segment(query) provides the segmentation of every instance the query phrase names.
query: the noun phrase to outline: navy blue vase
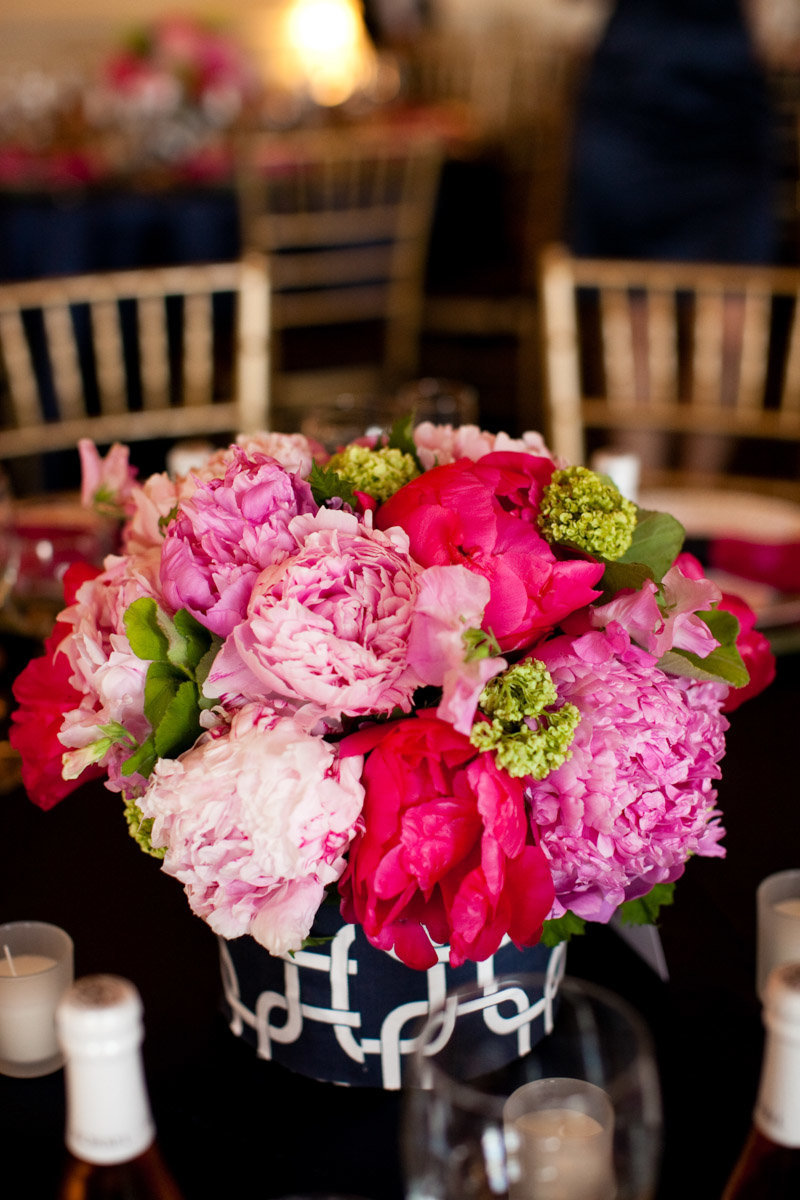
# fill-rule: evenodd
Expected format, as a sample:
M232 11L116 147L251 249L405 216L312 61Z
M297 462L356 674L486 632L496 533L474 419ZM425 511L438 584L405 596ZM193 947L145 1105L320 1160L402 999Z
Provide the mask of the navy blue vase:
M360 926L345 925L335 906L322 905L315 921L313 935L332 938L321 946L280 957L271 955L251 937L219 942L225 1005L232 1032L251 1044L257 1055L317 1080L388 1089L399 1089L413 1044L412 1032L420 1020L452 990L464 984L491 983L496 976L524 972L542 973L546 981L543 1000L521 1031L505 1035L508 1045L503 1051L510 1061L544 1033L547 1016L565 968L566 947L563 943L552 950L541 945L521 951L508 941L492 957L480 963L469 962L455 969L449 965L447 947L438 949L440 961L428 971L416 970L369 944Z

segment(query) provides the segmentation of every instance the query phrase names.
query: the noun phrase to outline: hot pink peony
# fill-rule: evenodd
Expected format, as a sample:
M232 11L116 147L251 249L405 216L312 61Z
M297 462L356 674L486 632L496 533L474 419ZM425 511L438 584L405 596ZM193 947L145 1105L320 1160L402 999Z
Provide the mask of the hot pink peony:
M612 625L605 631L557 638L536 649L536 656L550 669L560 700L574 703L581 714L570 759L540 782L529 781L533 822L551 866L556 894L554 917L569 909L585 919L607 922L620 902L646 894L655 884L677 880L690 854L717 856L724 854L713 780L719 778L727 720L720 714L727 687L717 683L700 683L667 675L656 667L653 656L633 645L620 625Z
M298 949L308 934L327 885L334 883L344 870L346 851L359 820L364 794L359 778L363 761L357 756L340 762L334 745L304 732L295 722L254 704L238 710L229 724L203 735L193 748L176 760L160 759L139 804L145 817L153 818L152 844L166 847L163 869L183 883L190 905L217 933L227 938L250 934L275 955Z
M477 752L468 739L428 712L349 736L341 745L342 754L367 752L362 779L366 790L363 821L349 852L347 869L340 883L343 917L362 924L367 938L380 949L392 950L411 967L428 968L438 960L432 943L450 943L450 962L456 966L468 959L480 961L494 953L506 933L520 946L536 944L553 898L552 883L543 852L531 842L522 785L497 767L492 754Z
M413 557L425 566L458 562L490 582L490 599L485 611L483 628L493 632L503 652L528 647L550 632L567 615L599 596L594 586L604 571L601 564L580 560L559 561L535 527L541 493L550 480L554 467L552 460L530 454L505 452L488 454L475 463L465 460L430 470L404 486L379 508L375 521L383 530L398 524L408 533Z
M208 628L224 637L243 619L255 579L263 568L280 561L294 551L297 545L288 528L293 516L317 510L308 483L284 470L276 461L256 453L251 459L242 449L237 449L223 478L214 478L198 486L180 505L176 519L170 524L163 544L161 574L164 596L174 612L183 607Z
M400 529L385 534L363 525L352 513L326 509L313 516L296 518L290 525L296 553L262 572L256 580L245 619L231 631L209 674L205 691L211 697L256 699L283 698L311 708L335 725L343 714L390 713L396 706L408 711L414 689L421 683L408 658L408 645L420 570L408 555L407 539Z

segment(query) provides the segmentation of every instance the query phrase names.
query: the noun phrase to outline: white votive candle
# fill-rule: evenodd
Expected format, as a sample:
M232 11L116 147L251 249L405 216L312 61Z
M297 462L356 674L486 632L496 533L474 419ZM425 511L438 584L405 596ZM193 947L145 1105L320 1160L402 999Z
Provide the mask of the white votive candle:
M767 978L774 967L790 962L800 961L800 870L786 870L767 877L759 886L757 894L757 990L761 996Z
M55 1007L73 979L73 948L70 936L56 926L38 922L16 922L0 926L0 1073L20 1077L31 1077L49 1073L61 1066L63 1059L55 1036Z
M606 1093L594 1085L572 1079L546 1079L525 1085L511 1096L505 1107L506 1122L518 1147L519 1178L510 1188L510 1200L609 1200L614 1194L613 1154L612 1150L613 1110Z

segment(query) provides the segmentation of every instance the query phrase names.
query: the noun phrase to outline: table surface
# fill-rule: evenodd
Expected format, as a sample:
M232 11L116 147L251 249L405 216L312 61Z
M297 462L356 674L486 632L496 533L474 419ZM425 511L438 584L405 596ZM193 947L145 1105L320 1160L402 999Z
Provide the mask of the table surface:
M190 911L179 886L128 837L118 797L94 783L79 790L47 814L34 807L19 788L0 795L3 817L0 845L0 921L43 918L67 929L75 940L76 974L113 971L135 980L146 1007L145 1063L161 1144L189 1200L232 1194L256 1177L260 1196L334 1192L380 1200L401 1200L402 1186L397 1139L399 1095L311 1082L261 1060L230 1034L221 1015L216 938ZM727 858L691 861L660 926L671 980L664 984L611 929L596 926L569 946L567 972L611 987L637 1007L651 1026L659 1056L665 1109L665 1149L659 1198L718 1196L746 1131L758 1078L762 1038L760 1012L754 993L755 887L763 875L799 865L800 808L792 753L800 684L800 659L787 655L780 658L777 681L769 690L733 714L718 799L725 815ZM64 1110L62 1072L37 1080L0 1079L0 1159L27 1162L30 1200L51 1195L61 1166ZM6 657L5 682L24 664L32 645L15 641ZM691 1183L687 1184L685 1166L689 1152L693 1161Z

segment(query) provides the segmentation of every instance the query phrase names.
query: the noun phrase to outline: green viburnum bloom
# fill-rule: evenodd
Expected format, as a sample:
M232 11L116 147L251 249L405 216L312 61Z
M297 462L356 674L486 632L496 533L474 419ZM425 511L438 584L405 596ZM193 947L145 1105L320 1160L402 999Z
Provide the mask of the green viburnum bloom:
M571 746L580 717L578 709L568 702L557 709L552 708L558 698L556 689L547 667L537 659L530 659L516 665L488 682L480 697L479 708L490 720L477 720L473 725L470 737L471 743L482 751L493 750L499 763L513 777L531 777L539 781L571 757Z
M125 801L124 815L127 822L130 835L135 840L142 850L156 858L163 859L166 853L166 847L153 847L151 840L153 818L145 818L141 810L131 798Z
M398 449L386 447L371 449L364 446L352 445L332 456L327 465L329 469L335 471L355 489L366 493L380 502L385 501L420 472L412 456Z
M554 471L550 483L544 488L538 520L540 532L549 543L569 544L609 560L616 560L626 552L631 544L637 521L637 507L621 494L614 484L585 467L575 466Z

